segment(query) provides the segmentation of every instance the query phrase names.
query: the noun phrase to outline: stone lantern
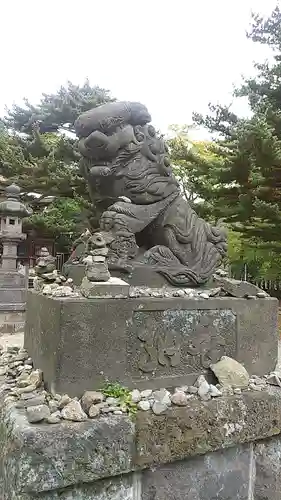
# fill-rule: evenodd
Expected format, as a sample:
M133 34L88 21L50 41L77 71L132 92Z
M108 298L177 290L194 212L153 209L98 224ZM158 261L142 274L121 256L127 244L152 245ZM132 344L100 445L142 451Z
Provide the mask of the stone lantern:
M6 188L6 200L0 203L0 241L3 247L2 262L0 269L0 333L13 333L23 330L25 309L26 293L26 278L17 271L17 251L18 245L22 240L26 239L26 235L22 231L22 218L32 215L32 210L28 210L26 206L19 200L20 192L20 188L14 184Z
M6 188L6 193L7 199L0 204L0 240L3 246L2 265L2 271L15 271L17 268L17 248L19 243L27 237L22 231L22 219L32 214L32 210L28 210L24 204L19 201L20 189L17 185L13 184Z

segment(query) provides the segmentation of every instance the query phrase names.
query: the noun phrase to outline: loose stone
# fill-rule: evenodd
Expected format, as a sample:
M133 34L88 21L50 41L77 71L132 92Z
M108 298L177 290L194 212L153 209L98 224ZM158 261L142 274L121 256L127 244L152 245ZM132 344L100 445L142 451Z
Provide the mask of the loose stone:
M247 371L242 364L233 359L226 356L223 356L219 362L210 366L211 369L214 373L222 386L238 387L242 388L248 386L249 382L249 375Z
M48 418L50 415L50 411L47 405L39 405L37 406L32 406L26 409L27 418L30 424L31 423L36 423Z
M253 384L255 383L250 383L249 386L250 389L256 391L262 391L263 389L263 387L259 385Z
M168 409L168 405L157 401L156 400L153 404L152 409L153 413L157 415L159 415L163 413Z
M184 386L180 387L176 387L175 389L175 392L182 392L187 393L189 388L188 386ZM197 390L196 391L197 393Z
M104 398L104 396L101 392L93 391L86 391L82 397L81 402L82 407L84 411L88 412L88 411L92 405L103 402Z
M97 417L100 413L100 408L97 406L93 404L89 409L88 412L89 417L92 418L93 418Z
M177 391L171 396L171 400L174 405L181 406L186 406L188 403L188 396L183 392ZM189 397L191 397L190 395Z
M21 399L26 400L31 399L40 394L38 393L40 392L29 392L21 394Z
M188 393L193 394L197 394L198 390L198 388L194 386L189 386L188 389Z
M53 413L46 419L49 424L56 424L61 422L61 415L59 411L58 411L54 413Z
M184 297L185 295L185 291L180 289L178 290L174 292L173 291L173 296L176 297Z
M29 378L29 382L32 386L34 384L36 388L40 387L43 381L43 372L40 370L35 370L30 374Z
M22 361L13 361L9 363L9 368L16 368L22 365Z
M70 397L66 394L62 396L59 401L59 409L61 409L65 407L67 405L72 401Z
M29 373L33 370L33 366L29 364L25 364L24 367L25 370Z
M143 390L141 393L141 398L145 398L143 399L149 398L152 394L152 390L150 389L146 389L148 390Z
M147 400L141 400L138 404L138 408L143 411L148 411L150 408L150 402Z
M116 410L112 413L114 413L114 415L122 415L123 414L121 410Z
M79 402L74 400L73 400L65 406L64 407L61 412L63 419L72 421L79 422L87 420L87 416L85 412L83 410Z
M102 408L101 409L101 413L108 414L106 413L110 413L110 411L111 411L109 407L104 407Z
M109 405L117 405L119 402L120 401L116 398L112 397L108 397L107 399L106 397L106 403Z
M242 394L242 392L241 388L234 388L233 390L234 394Z
M138 389L134 389L131 393L131 399L133 403L138 403L141 399L141 394L139 390Z
M20 395L26 393L28 393L35 392L37 388L34 384L32 386L32 384L25 387L19 388L16 389L17 394Z
M204 376L200 376L198 380L199 385L198 390L198 394L201 398L205 396L209 393L210 389L210 385L209 384L206 380Z
M222 396L222 392L215 386L211 384L210 385L210 393L211 397L217 397Z
M155 401L155 402L159 402L161 404L166 406L170 406L171 405L170 394L166 389L161 389L153 392L152 395Z
M110 406L108 407L110 412L119 411L120 410L120 406Z
M281 373L277 372L272 372L267 378L267 383L271 385L275 385L281 387Z
M48 404L49 406L50 412L53 413L57 412L59 408L58 402L55 401L51 399Z

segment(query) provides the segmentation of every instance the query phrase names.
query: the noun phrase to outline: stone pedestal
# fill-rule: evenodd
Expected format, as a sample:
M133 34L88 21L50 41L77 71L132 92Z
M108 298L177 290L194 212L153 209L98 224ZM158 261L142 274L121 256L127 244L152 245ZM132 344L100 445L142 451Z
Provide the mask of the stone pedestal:
M16 271L6 271L0 268L0 334L12 334L24 331L26 301L26 289L27 287L26 278Z
M193 384L200 373L204 373L211 363L218 361L222 355L230 356L243 363L250 374L263 375L274 370L277 360L277 349L278 343L277 322L278 300L273 298L250 300L223 297L206 299L200 298L99 298L94 299L78 298L50 298L28 290L25 345L36 366L42 370L48 387L60 393L67 393L71 396L80 396L86 390L98 389L106 380L120 383L129 387L156 388Z
M105 416L95 420L79 423L66 422L52 425L30 425L21 410L17 410L11 401L3 402L3 393L0 399L0 496L1 500L167 500L235 500L279 500L281 488L280 440L281 424L281 395L256 392L204 402L193 400L186 408L172 408L164 415L157 416L147 412L139 412L134 423L126 416Z

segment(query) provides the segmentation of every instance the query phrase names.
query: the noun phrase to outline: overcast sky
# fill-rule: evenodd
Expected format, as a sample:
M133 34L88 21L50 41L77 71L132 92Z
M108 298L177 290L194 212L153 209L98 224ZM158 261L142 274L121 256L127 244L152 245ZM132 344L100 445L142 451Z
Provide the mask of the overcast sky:
M113 95L120 99L141 101L148 106L156 125L165 131L169 124L179 124L190 123L193 110L205 112L209 101L230 103L233 84L240 82L242 74L249 75L253 72L252 60L262 60L266 57L265 49L246 40L245 32L249 24L251 10L268 13L274 8L278 0L239 0L235 2L228 0L117 0L23 0L1 0L0 29L1 64L0 85L0 116L4 111L4 107L27 97L36 104L42 92L52 92L68 80L81 84L86 76L93 83L111 89ZM247 107L243 101L234 105L239 113L247 114Z

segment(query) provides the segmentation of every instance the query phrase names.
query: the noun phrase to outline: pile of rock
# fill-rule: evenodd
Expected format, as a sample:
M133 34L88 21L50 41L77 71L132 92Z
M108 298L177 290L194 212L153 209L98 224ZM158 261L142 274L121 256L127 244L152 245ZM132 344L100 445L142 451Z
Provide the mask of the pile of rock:
M79 293L74 290L73 279L71 278L66 278L58 273L58 271L54 271L54 280L52 283L46 284L42 287L41 292L44 295L48 295L54 297L60 297L79 296Z
M202 291L190 288L180 288L176 289L172 287L158 288L141 287L131 286L129 290L129 297L134 298L146 297L161 298L185 297L186 298L199 298L206 299L220 295L222 290L221 287L218 287Z
M106 414L120 415L130 413L131 408L143 411L151 411L157 415L162 414L172 406L182 407L187 406L191 400L197 399L203 402L216 398L237 394L252 390L258 391L265 390L268 383L278 385L280 381L276 373L272 374L267 377L260 377L254 376L250 378L244 367L239 363L231 358L223 356L219 362L210 366L219 383L215 385L208 382L204 376L200 375L193 386L178 387L171 391L164 388L157 390L148 389L141 391L135 388L129 395L129 405L121 398L108 396L100 391L86 391L81 399L71 398L67 395L50 394L45 390L42 371L33 368L32 360L25 349L21 348L8 346L6 350L0 349L0 382L2 382L0 393L4 394L6 403L12 404L20 410L25 410L27 418L30 423L46 422L51 424L55 424L65 420L76 422L80 422Z
M217 274L214 277L214 281L219 285L213 288L205 289L179 288L177 289L172 287L158 288L141 287L131 286L129 290L129 297L134 298L146 297L161 298L167 298L180 297L194 299L207 299L222 296L232 296L237 298L254 299L264 299L268 297L268 294L254 285L250 283L234 280Z
M255 390L261 390L266 388L266 378L254 377L250 378L246 370L241 364L229 357L223 356L219 362L210 366L220 384L215 385L208 382L204 376L200 375L193 386L187 386L179 387L172 391L165 389L161 389L157 391L148 390L140 392L137 388L131 393L132 401L136 403L139 409L145 411L152 410L153 413L160 414L164 412L171 406L187 406L190 400L197 398L202 401L208 401L214 398L242 393L242 391Z
M36 275L33 281L33 286L35 291L39 292L45 295L49 295L53 297L66 297L75 295L79 295L74 291L73 281L72 279L68 279L59 273L59 272L56 268L56 259L49 252L47 248L43 247L40 251L39 257L36 261L36 265L34 269Z

